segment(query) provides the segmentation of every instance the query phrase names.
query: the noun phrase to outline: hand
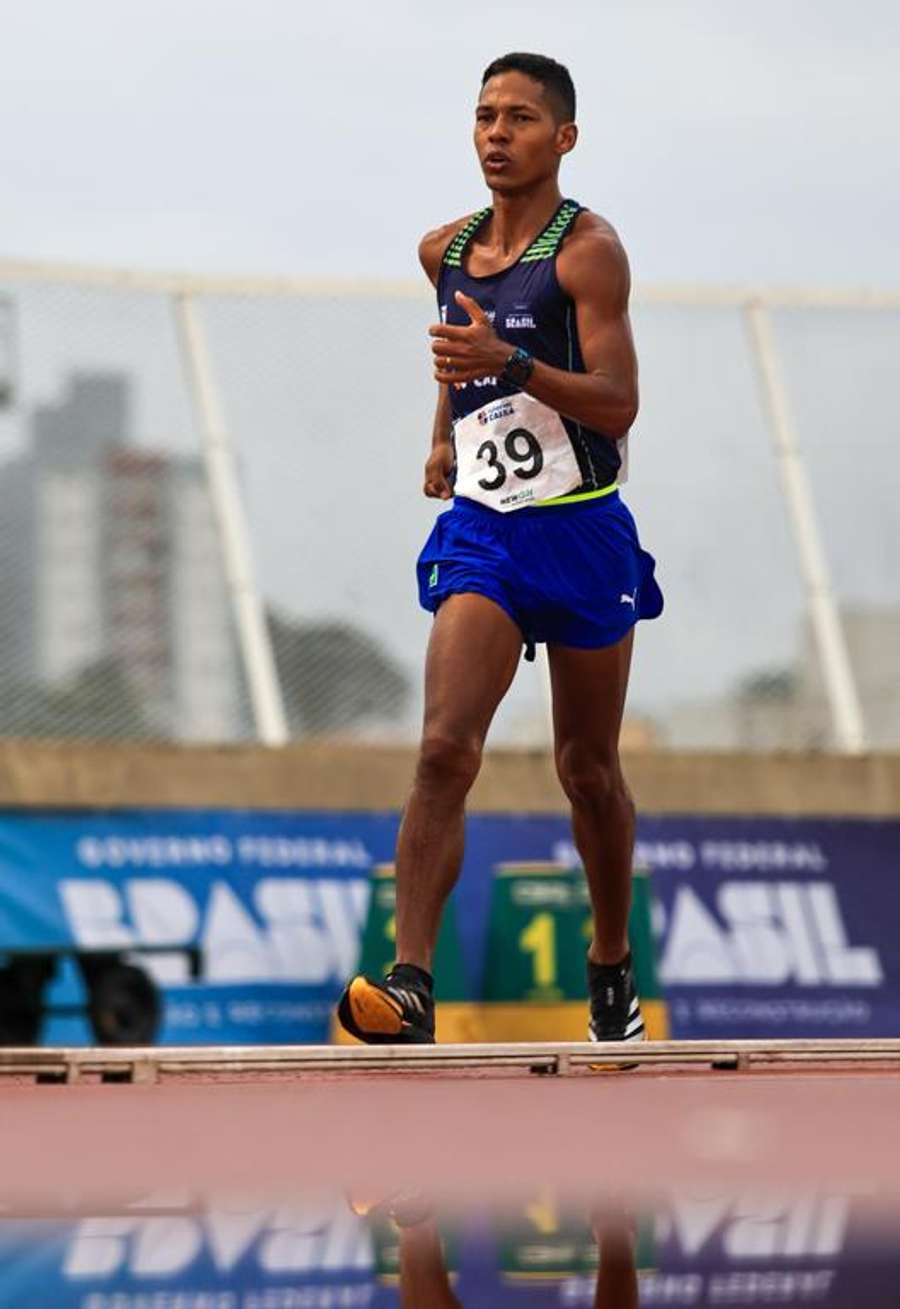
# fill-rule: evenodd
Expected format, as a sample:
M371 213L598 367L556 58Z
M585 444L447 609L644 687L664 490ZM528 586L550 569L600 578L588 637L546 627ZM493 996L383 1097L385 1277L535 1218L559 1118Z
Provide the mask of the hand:
M453 446L449 441L442 441L434 446L425 466L423 491L426 496L445 500L452 498L453 492L450 481L455 462Z
M435 379L441 383L454 385L500 374L514 348L498 337L486 314L475 300L458 290L455 294L456 301L468 314L471 323L464 327L445 324L433 325L428 334L433 338L432 349L435 359Z

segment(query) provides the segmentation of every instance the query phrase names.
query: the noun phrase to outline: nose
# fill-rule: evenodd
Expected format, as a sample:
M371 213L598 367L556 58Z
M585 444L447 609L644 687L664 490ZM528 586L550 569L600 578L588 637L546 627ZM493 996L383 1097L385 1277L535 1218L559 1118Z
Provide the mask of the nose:
M498 144L508 142L509 138L509 133L503 119L498 116L491 125L488 135L488 139L491 144Z

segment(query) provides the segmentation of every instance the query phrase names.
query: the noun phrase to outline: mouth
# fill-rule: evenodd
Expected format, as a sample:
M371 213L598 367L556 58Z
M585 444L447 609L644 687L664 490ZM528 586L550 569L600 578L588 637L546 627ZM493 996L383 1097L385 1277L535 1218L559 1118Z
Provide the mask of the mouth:
M496 170L504 168L510 165L512 161L508 155L500 151L492 151L484 156L482 163L485 169Z

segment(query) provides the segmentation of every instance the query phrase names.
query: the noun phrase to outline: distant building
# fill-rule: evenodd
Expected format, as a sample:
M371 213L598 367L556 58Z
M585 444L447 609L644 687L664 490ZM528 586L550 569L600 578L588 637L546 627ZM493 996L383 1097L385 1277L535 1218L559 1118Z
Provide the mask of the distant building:
M5 672L52 687L63 685L100 661L112 661L124 677L153 736L190 741L233 739L245 734L242 682L221 555L201 461L137 447L131 442L131 396L128 378L115 374L75 374L61 403L34 410L30 451L0 469L0 519L11 534L13 549L6 577L0 583L0 651Z
M831 714L811 625L806 623L796 664L785 669L762 672L744 680L732 695L715 700L677 705L665 719L667 743L686 748L773 750L831 749L835 744ZM867 745L874 749L898 749L900 739L900 607L847 606L842 609L841 620L860 697Z
M900 607L849 606L842 607L841 616L851 664L860 696L864 729L868 745L874 749L896 749L900 744ZM801 655L796 701L802 716L803 729L808 736L815 732L815 724L826 724L830 739L830 713L819 662L810 627L807 623Z

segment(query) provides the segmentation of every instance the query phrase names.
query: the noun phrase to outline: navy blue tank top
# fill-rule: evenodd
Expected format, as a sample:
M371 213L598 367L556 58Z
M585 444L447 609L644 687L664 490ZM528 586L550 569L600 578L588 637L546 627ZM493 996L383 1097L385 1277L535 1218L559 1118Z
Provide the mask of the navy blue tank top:
M441 320L454 325L467 325L470 321L464 309L453 298L458 290L476 300L491 319L496 334L513 348L521 347L546 364L570 372L586 372L579 344L574 303L558 284L555 256L583 207L576 201L566 198L546 226L514 264L501 272L475 277L464 269L466 251L476 234L493 212L488 206L472 216L455 235L444 254L437 283L438 302ZM615 439L561 416L574 450L583 482L572 493L592 491L614 483L622 463ZM493 377L449 388L452 417L459 420L494 399L515 394L520 389Z

